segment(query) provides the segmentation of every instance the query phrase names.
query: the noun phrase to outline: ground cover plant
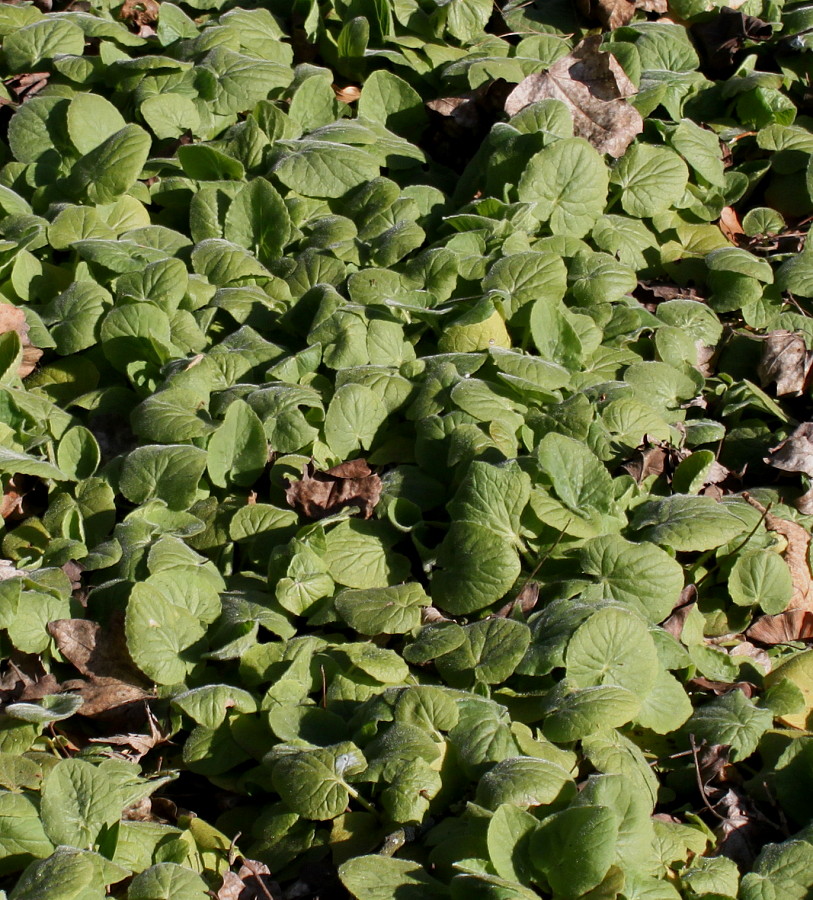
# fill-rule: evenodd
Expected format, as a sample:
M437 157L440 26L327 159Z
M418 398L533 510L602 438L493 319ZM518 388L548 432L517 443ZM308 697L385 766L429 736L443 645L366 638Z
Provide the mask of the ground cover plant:
M12 900L337 898L800 899L813 892L813 580L810 563L813 462L813 248L804 245L813 208L813 6L789 0L269 0L257 6L224 0L45 0L0 4L0 522L0 895Z

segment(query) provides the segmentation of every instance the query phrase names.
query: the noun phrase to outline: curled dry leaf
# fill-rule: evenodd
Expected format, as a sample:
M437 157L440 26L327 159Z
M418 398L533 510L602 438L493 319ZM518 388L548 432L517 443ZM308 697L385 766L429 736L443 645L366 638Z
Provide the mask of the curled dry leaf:
M216 895L217 900L277 900L281 896L279 885L272 880L269 868L261 862L243 858L238 872L227 871L223 876L223 882Z
M96 738L90 738L91 742L120 746L125 748L116 754L133 762L139 762L152 748L168 741L168 736L162 732L154 715L145 702L147 722L149 729L149 734L140 734L136 733L116 735ZM151 804L147 811L151 813Z
M336 99L340 102L347 104L355 102L360 98L361 92L358 86L354 85L349 85L345 87L341 88L334 84L332 86Z
M5 303L0 305L0 334L16 331L19 335L23 350L22 358L18 370L18 374L22 379L31 373L42 355L42 350L32 346L28 336L29 327L26 321L24 311L18 307Z
M764 615L760 617L744 632L749 639L767 645L773 645L801 640L813 639L813 613L807 610L793 609L774 615Z
M320 519L349 506L359 506L361 517L369 519L380 498L382 487L381 478L373 473L364 459L356 459L341 464L326 471L316 471L311 463L304 470L302 479L297 482L289 482L286 492L286 499L291 506L309 519Z
M556 61L547 72L530 74L511 91L505 103L505 112L511 117L529 104L546 99L556 99L565 103L573 117L575 135L586 139L601 153L606 153L617 158L623 155L629 145L643 129L643 120L637 110L627 102L627 98L637 93L634 86L612 54L600 51L602 36L594 35L585 39L568 55Z
M539 596L540 583L533 581L528 581L522 588L516 598L503 606L495 615L499 617L507 618L513 615L515 610L519 610L523 618L527 617L537 604Z
M720 229L725 237L733 244L738 246L745 235L738 216L733 207L728 206L723 208L720 215L719 224Z
M730 3L728 7L723 7L715 18L694 24L689 28L707 67L716 72L727 69L734 62L734 58L746 40L757 41L769 40L774 30L769 23L755 17L746 15L733 9L734 3Z
M636 0L576 0L579 11L588 18L599 21L605 28L612 30L627 24L631 21L637 6Z
M813 477L813 421L800 424L793 433L785 440L770 450L771 455L764 460L768 463L779 470L794 473L803 473Z
M763 345L762 355L758 368L758 373L763 387L775 383L777 396L800 396L803 392L811 369L811 359L802 336L797 333L777 329L769 334Z

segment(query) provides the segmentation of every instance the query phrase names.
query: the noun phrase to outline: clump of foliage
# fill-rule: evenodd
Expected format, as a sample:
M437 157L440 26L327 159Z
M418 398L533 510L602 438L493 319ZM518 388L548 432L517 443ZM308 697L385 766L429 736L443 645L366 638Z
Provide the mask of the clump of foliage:
M0 162L0 629L5 665L0 683L0 872L9 900L181 900L314 897L647 900L805 898L813 888L813 777L810 528L813 249L804 245L813 205L812 6L790 0L445 0L274 0L242 8L230 0L49 2L0 4Z

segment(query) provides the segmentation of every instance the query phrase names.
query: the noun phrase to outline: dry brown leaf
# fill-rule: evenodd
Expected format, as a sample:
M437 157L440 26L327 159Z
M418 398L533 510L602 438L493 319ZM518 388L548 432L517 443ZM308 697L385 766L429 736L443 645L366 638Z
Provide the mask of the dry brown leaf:
M239 869L237 873L230 871L224 873L222 885L216 895L217 900L278 900L281 896L279 885L272 880L269 868L264 864L258 861L243 858Z
M741 240L744 236L744 232L737 214L733 207L728 206L723 208L719 220L719 227L725 237L733 244L739 246Z
M783 471L794 473L803 473L813 477L813 421L800 424L793 433L784 441L770 450L771 455L763 460L774 467Z
M581 13L588 18L600 22L606 29L613 30L630 22L637 7L635 0L577 0L577 5Z
M341 464L326 471L316 471L311 463L306 468L300 481L287 483L286 498L289 505L308 518L320 519L348 506L359 507L362 518L370 518L380 498L382 487L381 479L369 467L365 459L357 459Z
M17 75L6 81L6 86L12 91L19 102L24 102L37 94L47 86L50 75L50 72L35 72Z
M121 19L129 22L140 29L143 26L153 26L158 20L160 11L160 7L156 0L125 0L119 14Z
M147 704L145 704L149 734L138 734L134 733L94 738L90 738L91 742L120 746L124 748L118 755L134 762L139 761L156 746L168 742L168 736L164 734L158 726L158 722Z
M354 85L349 85L340 89L337 85L333 84L332 86L336 99L341 102L347 104L355 102L360 98L361 92L358 86Z
M68 619L49 621L47 628L62 655L77 668L82 675L91 678L101 678L127 682L143 687L148 684L130 657L124 634L122 617L112 617L106 628L95 622L85 619Z
M540 587L538 582L532 581L528 581L522 588L516 598L510 601L501 608L494 616L506 618L512 616L515 609L519 609L524 618L534 609L538 601Z
M556 61L547 72L530 74L512 90L505 102L505 112L511 117L529 104L546 99L556 99L565 103L573 117L575 135L586 139L601 153L607 153L616 158L622 156L631 142L643 129L642 116L625 99L637 93L634 86L612 54L600 51L601 35L594 35L585 39L568 55Z
M767 40L772 36L773 30L770 24L755 17L745 15L732 8L732 2L711 19L691 25L690 31L700 51L706 66L714 72L719 72L728 68L734 63L736 54L742 47L745 40L760 41Z
M513 86L501 78L492 82L481 85L475 90L459 96L438 98L425 103L428 119L428 126L422 138L421 145L433 158L457 171L461 171L475 153L495 122L502 118L506 97Z
M774 615L762 615L744 632L750 640L755 640L763 644L770 645L813 639L813 613L807 610L793 609Z
M813 611L813 580L808 562L808 552L811 536L805 528L797 523L782 519L771 514L766 508L747 493L743 493L743 498L763 514L765 527L769 530L786 537L787 546L784 552L784 559L791 573L793 588L793 593L788 605L788 611L793 610ZM753 626L747 631L748 636L761 640L752 631Z
M757 369L762 387L775 383L777 396L799 396L803 393L810 369L810 358L803 337L797 333L781 330L775 330L769 334L764 342L761 359Z
M3 302L0 306L0 335L13 331L18 332L23 349L23 356L18 369L18 375L23 378L30 374L34 369L38 360L42 355L42 350L32 346L28 336L29 327L26 321L24 311L20 308Z
M63 683L62 688L70 690L79 695L83 701L83 705L77 711L79 715L90 718L112 714L119 716L128 716L133 710L133 706L153 697L151 693L142 687L111 677L91 677L87 679L72 679Z

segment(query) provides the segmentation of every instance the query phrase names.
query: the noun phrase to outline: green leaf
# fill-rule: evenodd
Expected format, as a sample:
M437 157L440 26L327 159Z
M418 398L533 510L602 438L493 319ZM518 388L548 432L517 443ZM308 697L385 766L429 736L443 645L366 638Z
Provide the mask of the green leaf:
M326 548L323 557L331 577L339 584L352 588L364 589L385 587L402 581L408 570L406 559L390 550L393 540L392 532L385 526L378 522L353 519L340 523L326 534Z
M210 439L207 448L207 468L213 483L221 488L233 484L245 487L252 485L262 473L268 460L268 447L262 423L250 406L244 400L236 399L229 406L222 423Z
M525 809L557 802L565 802L576 795L576 787L571 774L560 766L547 760L528 757L516 757L501 761L486 773L478 784L476 802L489 809L497 810L506 804Z
M589 540L579 553L581 572L596 579L596 584L584 593L591 599L617 601L628 605L651 623L661 622L668 616L678 601L683 588L684 576L681 566L666 552L651 544L633 544L616 535L608 535Z
M76 199L85 199L92 204L107 204L113 202L134 186L147 159L151 143L150 135L137 125L128 124L87 153L74 165L67 186Z
M199 482L207 463L207 451L185 445L148 445L137 448L124 459L119 487L122 493L131 502L138 504L154 498L163 499L171 510L186 510L195 499Z
M172 862L162 862L148 868L137 874L130 884L127 894L128 900L203 900L209 896L207 884L198 873Z
M134 586L128 603L125 624L128 649L134 661L143 672L159 684L175 684L182 682L199 658L197 649L206 631L197 616L167 600L165 596L145 583L139 583Z
M732 600L739 605L746 606L759 604L765 613L772 615L783 611L787 606L793 594L793 584L791 574L787 564L779 555L768 550L757 550L739 555L729 576L728 589Z
M420 584L408 583L391 587L362 590L346 590L338 594L334 602L338 613L355 631L365 635L388 634L402 634L413 630L421 625L421 608L430 604L429 600Z
M684 727L699 740L706 740L710 743L726 744L732 747L732 760L745 759L755 751L759 740L767 729L771 727L773 719L772 713L768 710L757 707L739 690L733 690L728 693L718 697L698 708Z
M602 729L619 727L634 719L641 706L640 696L634 692L616 686L602 685L575 690L558 690L543 724L543 732L549 740L557 742L568 742L584 738Z
M743 522L724 507L711 498L683 495L677 495L670 497L646 502L637 509L631 524L640 539L671 547L676 550L706 550L718 547L744 532Z
M366 766L366 761L357 747L348 742L326 748L292 753L282 757L274 764L272 776L275 789L288 807L293 811L306 818L320 820L333 819L345 810L351 794L356 792L348 784L344 777L361 772Z
M59 55L72 55L81 56L84 50L85 36L81 29L71 22L64 19L45 18L14 31L6 36L3 42L3 51L6 67L13 72L30 72L35 70L38 65L47 64Z
M358 384L347 384L339 387L331 400L325 415L324 430L325 440L337 458L343 460L359 449L369 449L380 427L387 418L387 409L372 389Z
M71 141L79 154L86 154L97 148L100 144L125 127L126 122L117 108L101 96L90 93L80 93L72 98L67 110L67 130Z
M72 846L81 849L98 846L103 839L105 830L110 829L119 820L122 807L122 798L115 786L99 767L78 759L65 759L51 769L43 784L41 807L43 827L54 844Z
M357 900L390 900L396 896L401 900L421 900L434 897L448 897L448 892L443 884L428 874L418 862L379 855L353 857L339 866L339 876L343 884Z
M533 866L545 876L555 894L566 900L578 897L596 886L602 881L614 859L618 834L618 819L612 810L604 806L592 806L584 805L570 808L554 814L544 820L530 838Z
M565 657L567 677L578 689L612 684L644 697L654 686L660 667L656 648L645 624L635 613L616 607L606 607L598 610L576 629L568 645Z
M267 265L282 255L282 250L292 237L293 227L288 211L280 195L265 178L256 178L241 188L234 197L225 216L224 227L224 238L253 252L262 263Z
M513 882L528 882L530 873L529 837L539 822L527 812L509 803L504 803L496 808L489 824L487 837L489 857L493 866L501 877Z
M617 163L612 174L612 183L621 189L621 205L628 214L641 218L650 217L669 208L682 196L688 181L688 170L686 165L674 151L664 147L656 147L649 144L635 143Z
M49 856L53 850L53 846L44 831L37 806L31 798L22 793L14 793L4 790L0 794L0 860L10 857L41 858ZM35 783L26 786L38 788L41 776L35 779ZM20 756L19 763L30 762Z
M519 181L518 192L520 201L535 204L534 213L542 222L548 222L552 233L580 237L587 234L604 210L608 184L608 171L597 151L583 138L566 138L555 142L531 157Z
M311 141L301 145L293 144L292 152L282 158L273 169L273 175L286 186L309 197L322 198L340 198L351 189L371 180L379 175L379 166L374 156L361 148L325 141Z

